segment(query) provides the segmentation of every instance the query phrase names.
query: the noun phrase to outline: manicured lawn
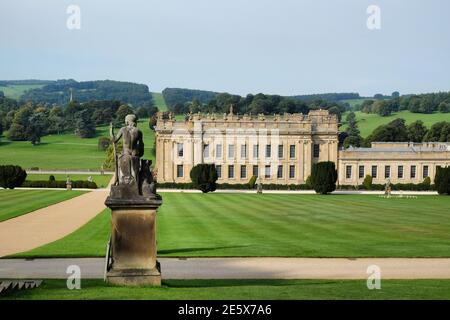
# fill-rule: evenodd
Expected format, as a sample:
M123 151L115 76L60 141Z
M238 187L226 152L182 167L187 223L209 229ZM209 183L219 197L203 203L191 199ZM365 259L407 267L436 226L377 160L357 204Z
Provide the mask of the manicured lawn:
M152 94L153 100L155 104L158 108L159 111L167 111L168 109L168 108L165 101L163 96L162 93L160 93L152 92Z
M368 195L301 195L211 194L163 193L163 204L158 214L158 252L160 256L275 256L298 257L450 257L450 197L422 196L417 199L396 198L386 199ZM58 241L17 256L26 257L68 257L103 256L110 231L110 212L106 210L79 230Z
M272 300L283 299L297 300L304 299L372 299L450 299L450 280L388 280L382 281L381 290L368 290L364 280L347 280L343 281L337 280L171 280L163 282L163 286L159 288L143 287L120 287L106 284L101 280L82 280L80 290L67 290L66 280L45 280L39 288L35 289L16 292L3 297L3 299L110 299L118 300L131 299L166 300L196 300L231 299L235 300L250 299Z
M429 128L436 122L445 121L450 121L450 113L437 113L429 114L413 113L406 111L398 112L386 117L383 117L376 114L368 114L364 113L357 111L359 112L355 112L356 117L358 126L362 136L366 137L372 133L374 129L381 125L387 124L395 119L399 118L403 118L406 122L408 124L413 122L419 120L423 121L425 125ZM346 123L339 129L343 132L346 128ZM344 114L341 121L345 122L346 114Z
M58 135L51 135L42 137L41 144L34 146L29 142L23 141L9 141L2 137L0 144L0 164L14 164L19 165L26 169L36 167L49 170L54 169L91 169L99 171L104 161L106 156L105 152L98 149L98 138L102 136L109 136L109 129L106 125L102 127L97 127L96 137L83 139L71 133L67 133ZM147 159L155 159L154 154L152 150L154 146L154 132L149 129L148 122L143 120L138 125L143 132L144 137L145 151L144 157Z
M0 190L0 221L2 221L19 216L44 207L79 196L86 192L80 191L62 191L40 190Z
M106 187L111 179L112 179L112 175L108 174L102 175L95 174L91 175L85 174L69 174L71 180L73 181L80 180L87 181L89 177L92 177L92 180L96 183L99 188ZM51 174L27 174L27 176L26 180L32 181L41 180L48 180L50 175ZM66 181L67 179L67 175L65 174L53 174L56 180Z

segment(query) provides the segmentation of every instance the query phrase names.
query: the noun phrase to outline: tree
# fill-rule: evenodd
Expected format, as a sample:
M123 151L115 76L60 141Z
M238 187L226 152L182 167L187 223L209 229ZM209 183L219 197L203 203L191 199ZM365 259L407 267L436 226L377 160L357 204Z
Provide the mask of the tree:
M27 141L27 134L26 129L29 125L29 119L33 113L33 109L31 105L27 104L19 109L15 114L10 128L8 132L8 138L13 141Z
M84 110L77 113L76 112L75 119L75 134L82 138L89 138L94 136L96 131L95 124L92 120L89 114L88 110Z
M331 161L321 162L313 165L311 173L311 183L313 188L317 193L324 194L328 194L336 189L337 173L335 166L335 163Z
M409 141L416 142L422 142L427 132L427 128L425 127L423 122L421 120L417 120L409 125L408 126L407 128Z
M381 116L389 116L391 113L392 112L390 104L385 100L378 100L374 102L372 106L372 112L375 113L379 114Z
M0 165L0 187L12 189L13 189L22 185L22 184L25 180L27 175L26 171L21 168L20 166L10 165Z
M200 190L204 193L211 192L216 190L216 182L218 178L217 172L214 164L198 164L191 169L190 176L193 184L195 188Z
M432 125L430 129L427 133L424 138L424 141L431 142L446 142L450 141L450 122L449 122L441 121L443 122L438 122Z
M47 132L48 125L48 121L46 116L44 112L36 112L30 116L29 120L29 124L26 129L26 134L28 142L29 141L34 145L39 144L41 140L41 137L45 135Z
M345 148L349 148L347 147L352 146L358 147L362 145L363 140L360 134L360 133L359 129L357 125L355 113L354 112L350 112L347 116L346 121L347 119L348 126L346 130L347 137L344 140L343 144Z
M149 116L149 112L148 108L144 107L139 107L137 110L136 114L139 118L144 119L142 118L147 118Z
M394 91L391 95L392 98L399 98L400 97L400 93L398 91Z
M440 195L444 195L445 194L450 195L450 167L444 167L446 168L441 167L437 167L437 169L434 181L436 189L436 190Z
M367 136L367 142L375 142L373 141L380 142L406 142L409 140L408 133L405 123L405 120L400 118L394 120L386 125L382 125L376 128L368 138Z
M116 113L115 124L117 126L121 126L124 124L125 118L126 116L130 114L134 114L134 112L132 108L128 105L121 105L117 111Z
M444 113L449 113L450 111L450 103L442 102L439 105L438 110L439 112Z

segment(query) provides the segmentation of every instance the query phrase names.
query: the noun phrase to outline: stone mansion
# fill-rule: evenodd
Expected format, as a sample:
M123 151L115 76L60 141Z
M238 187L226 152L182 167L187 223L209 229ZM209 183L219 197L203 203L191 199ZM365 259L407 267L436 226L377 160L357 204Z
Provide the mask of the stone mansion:
M231 107L230 113L218 116L214 114L203 115L199 114L189 115L186 120L178 121L171 116L166 120L159 114L156 127L156 164L158 183L170 182L183 183L190 182L190 170L198 163L215 163L219 178L217 183L247 183L253 175L261 178L262 183L287 184L304 184L311 172L312 164L323 161L335 161L338 173L338 185L357 185L362 183L366 175L372 175L374 184L384 184L389 178L392 183L421 183L427 176L433 181L437 166L450 166L450 143L372 143L371 148L349 148L345 150L338 150L338 118L324 110L313 110L306 114L289 114L269 116L234 115Z

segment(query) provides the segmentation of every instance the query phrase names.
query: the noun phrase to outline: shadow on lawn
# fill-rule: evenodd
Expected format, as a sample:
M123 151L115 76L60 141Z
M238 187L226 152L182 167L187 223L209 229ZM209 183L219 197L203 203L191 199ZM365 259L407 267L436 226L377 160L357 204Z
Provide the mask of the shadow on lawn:
M200 251L211 251L223 249L239 248L248 247L247 245L242 245L240 246L227 246L207 247L203 247L183 248L176 249L162 250L158 250L158 254L163 254L161 255L169 254L184 253Z

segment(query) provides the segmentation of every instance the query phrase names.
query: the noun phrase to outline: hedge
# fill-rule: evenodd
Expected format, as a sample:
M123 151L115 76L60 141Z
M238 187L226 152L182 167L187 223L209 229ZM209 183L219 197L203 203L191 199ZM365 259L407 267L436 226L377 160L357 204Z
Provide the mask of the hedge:
M271 184L263 184L263 190L310 190L312 189L305 184L296 185L294 184L289 185ZM195 189L193 183L172 183L158 183L156 187L163 189ZM220 184L217 184L217 189L226 190L255 190L255 188L251 188L248 183L242 184L235 184L224 183Z
M409 184L390 184L393 191L431 191L435 190L435 186L421 183L417 184ZM288 185L272 184L263 184L263 191L266 190L314 190L306 184L292 184ZM356 185L339 185L336 190L349 190L353 191L360 190L383 191L385 190L385 185L379 184L372 184L371 188L367 189L364 185L354 186ZM235 184L224 183L220 184L217 184L217 189L224 190L255 190L255 188L250 188L249 183L241 184ZM172 183L158 183L156 187L163 189L195 189L192 183Z
M422 183L416 184L409 183L405 184L400 183L398 184L391 184L391 190L394 191L435 191L435 186ZM372 184L370 189L363 185L353 186L355 185L340 185L337 190L360 190L381 191L385 191L385 185L379 184Z
M56 180L57 181L43 180L30 181L26 180L21 186L22 187L37 188L66 188L66 181ZM95 182L76 180L78 181L71 181L72 184L72 188L93 189L97 189L98 188Z

